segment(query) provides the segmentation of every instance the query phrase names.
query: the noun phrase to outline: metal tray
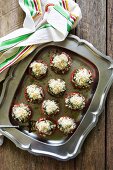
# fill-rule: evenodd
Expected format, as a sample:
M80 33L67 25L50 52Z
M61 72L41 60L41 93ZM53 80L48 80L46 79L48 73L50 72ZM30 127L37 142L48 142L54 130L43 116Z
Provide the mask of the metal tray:
M25 130L21 131L15 128L14 129L10 129L1 128L0 131L7 137L16 144L16 146L24 150L26 150L33 154L38 155L44 155L52 157L61 160L68 160L73 158L79 154L81 147L86 137L96 124L98 120L98 117L102 111L108 91L112 83L113 79L113 60L109 57L104 55L96 49L89 43L84 40L81 40L77 37L73 35L69 35L65 41L56 43L49 43L42 45L38 48L31 54L25 59L18 64L14 65L10 70L8 75L4 83L3 88L1 95L0 102L0 125L4 124L8 125L12 124L9 118L10 109L13 102L26 102L23 94L26 85L32 82L37 81L28 77L27 70L30 63L33 59L40 58L47 59L47 63L49 60L47 55L51 55L47 52L53 50L62 51L66 51L72 57L73 61L72 69L68 74L76 67L84 66L92 70L93 74L95 75L94 84L89 91L83 90L82 92L88 100L88 104L84 111L76 114L70 113L71 116L75 118L78 122L78 126L74 134L70 136L56 135L55 134L48 138L42 139L38 135L34 133L30 133ZM46 79L39 82L41 85L45 84L50 77L55 77L56 75L52 72L50 72ZM56 76L61 77L67 82L68 82L69 75L63 75L65 76L58 75ZM36 106L32 105L34 112L38 111L40 113L40 110ZM68 91L75 91L71 85L67 87ZM37 119L40 114L36 114L35 113L33 119ZM62 104L62 98L60 101L60 105L62 105L62 112L64 107ZM65 114L67 114L68 110L65 110ZM81 118L81 121L78 120L78 117ZM48 95L45 97L50 98Z

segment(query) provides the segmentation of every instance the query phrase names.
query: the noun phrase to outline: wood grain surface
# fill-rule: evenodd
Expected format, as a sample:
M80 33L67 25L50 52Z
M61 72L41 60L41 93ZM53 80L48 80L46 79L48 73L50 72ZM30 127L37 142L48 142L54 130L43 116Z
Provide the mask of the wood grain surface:
M53 159L45 157L37 157L30 154L17 148L12 142L5 138L4 144L0 149L0 170L57 170L55 169L62 170L64 169L67 170L113 170L113 111L113 86L109 93L106 104L105 110L100 117L97 125L88 136L84 144L81 152L78 157L72 160L65 162L57 161ZM80 23L75 32L79 37L87 40L92 43L95 47L101 51L101 52L106 53L112 57L113 53L113 0L98 0L100 1L94 0L81 0L76 2L78 2L82 10L83 17ZM18 4L18 0L0 0L0 37L5 35L10 32L16 29L21 27L24 18L24 14Z
M112 86L108 96L107 101L106 112L107 110L106 119L106 169L109 170L113 169L113 158L112 160L113 156L113 86ZM107 55L110 55L113 59L113 0L108 0L107 3L107 12L106 10L107 16L107 36L106 49Z

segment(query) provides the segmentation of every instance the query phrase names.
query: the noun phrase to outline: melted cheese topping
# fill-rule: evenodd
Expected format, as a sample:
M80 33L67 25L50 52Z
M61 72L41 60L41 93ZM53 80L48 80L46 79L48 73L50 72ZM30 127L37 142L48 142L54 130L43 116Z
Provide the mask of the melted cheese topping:
M39 133L41 133L49 135L53 132L51 131L57 126L50 121L48 120L43 120L39 122L36 122L36 128L38 129Z
M86 84L91 84L92 82L92 78L91 77L92 75L87 69L83 68L84 69L80 69L75 73L74 78L77 84L81 86L88 85Z
M46 74L47 70L47 66L43 63L34 61L34 62L31 63L30 68L32 68L32 72L37 76L39 76L45 74Z
M34 84L27 86L26 91L27 89L27 93L30 99L31 98L34 100L38 99L42 99L43 92L41 88Z
M68 108L77 109L83 109L85 106L85 98L82 96L78 94L73 94L75 95L69 96L65 99L66 106L70 107Z
M53 100L52 101L50 100L46 100L43 102L43 106L46 111L48 114L49 115L57 111L59 111L59 108L57 103Z
M54 80L56 79L51 79L48 84L50 89L54 94L58 94L66 90L66 86L64 81L60 79Z
M67 133L67 134L72 132L76 127L76 123L73 121L75 120L69 117L61 117L58 121L58 125L59 129L65 133Z
M14 105L12 109L13 116L20 121L25 120L27 117L28 119L28 117L31 113L31 112L28 106L22 103L19 105Z
M52 62L54 66L55 67L61 70L65 69L67 67L68 63L68 56L67 58L66 54L62 53L61 55L57 55L54 57Z

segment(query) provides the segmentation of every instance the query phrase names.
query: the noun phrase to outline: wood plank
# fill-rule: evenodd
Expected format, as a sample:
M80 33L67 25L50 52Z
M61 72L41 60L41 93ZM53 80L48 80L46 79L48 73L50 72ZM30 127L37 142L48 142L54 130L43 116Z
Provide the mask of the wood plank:
M106 145L107 143L106 150L106 170L112 170L113 168L113 158L112 160L113 154L113 86L112 86L107 99L108 99L107 102L107 111L106 120L107 118L106 123ZM108 0L107 3L107 55L110 55L113 59L113 2L112 0Z
M21 27L22 27L23 20L24 18L24 14L18 3L18 1L14 0L8 0L10 1L4 0L5 1L0 0L0 37L3 36L4 36L9 33Z
M74 167L74 162L73 160L65 162L58 161L50 158L40 156L38 157L34 156L29 153L25 151L23 151L16 147L12 142L7 139L6 138L4 144L1 148L0 146L0 169L3 170L36 170L57 170L55 169L62 170L62 169L69 170L75 170Z
M76 31L78 36L81 38L85 39L92 43L95 47L101 51L101 52L106 53L106 1L104 0L96 1L98 0L91 0L93 1L88 0L86 1L78 1L79 4L82 10L83 17ZM98 124L97 125L95 129L91 132L86 140L82 149L82 151L75 161L76 167L77 170L104 170L105 168L105 112L103 112L99 118Z

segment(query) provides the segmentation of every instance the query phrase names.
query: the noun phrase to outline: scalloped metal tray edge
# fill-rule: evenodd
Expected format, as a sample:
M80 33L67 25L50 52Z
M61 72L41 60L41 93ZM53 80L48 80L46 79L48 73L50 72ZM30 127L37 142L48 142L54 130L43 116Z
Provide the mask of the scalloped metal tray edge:
M69 35L66 40L62 42L54 43L53 42L42 45L36 49L33 53L35 53L40 50L46 46L51 45L53 45L65 48L70 50L86 58L96 65L95 66L99 69L99 80L96 91L94 95L90 105L80 125L74 134L63 144L49 144L33 139L30 137L24 134L16 129L6 129L4 128L0 129L1 133L8 138L18 147L31 153L35 155L40 155L47 156L60 160L65 161L71 159L75 157L79 154L84 141L87 136L91 130L95 127L98 120L98 117L102 111L103 110L107 94L113 81L113 61L110 57L105 55L100 52L91 44L84 40L80 39L79 38L79 37L73 35ZM9 74L4 83L0 99L0 124L10 124L9 118L7 115L8 110L10 106L13 96L18 86L19 82L16 78L15 82L16 75L18 71L15 73L16 68L18 68L21 64L21 68L22 72L18 74L21 78L24 73L24 71L28 65L28 60L32 60L26 58L23 63L23 61L22 61L18 64L14 65L10 70ZM12 85L13 83L13 90L11 95L9 95L11 90Z

